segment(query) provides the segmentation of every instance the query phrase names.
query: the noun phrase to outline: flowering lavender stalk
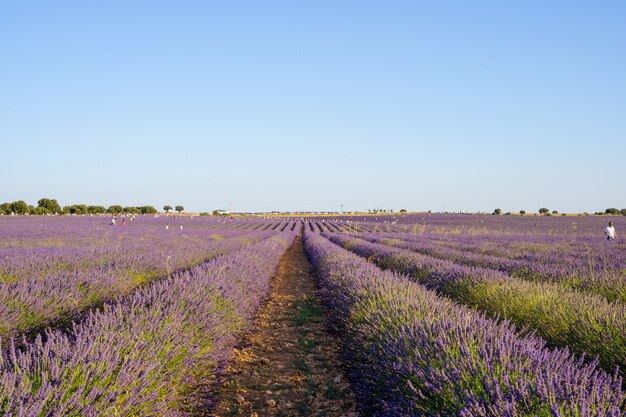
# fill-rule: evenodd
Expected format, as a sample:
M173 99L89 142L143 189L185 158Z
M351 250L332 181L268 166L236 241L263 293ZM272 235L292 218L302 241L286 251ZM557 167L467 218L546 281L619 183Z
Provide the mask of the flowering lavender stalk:
M515 255L499 256L461 249L456 246L457 240L441 240L433 241L422 237L418 238L400 234L368 234L358 236L368 241L410 250L441 259L445 259L468 266L493 269L506 273L511 276L533 281L550 281L559 283L565 286L600 295L611 301L619 300L626 303L626 277L621 272L623 260L620 256L613 256L611 263L599 261L600 255L593 254L595 261L591 260L591 254L587 257L583 256L577 251L568 255L561 248L551 251L548 255L544 254L540 257L535 253L523 255L518 247L511 251Z
M621 378L595 369L595 363L587 364L569 354L567 349L547 350L542 340L534 335L519 335L511 324L492 320L477 312L449 301L396 273L381 270L365 260L338 247L319 235L305 234L305 250L317 273L322 294L331 314L330 320L342 338L350 378L364 414L370 416L490 416L494 417L535 416L584 417L623 416L626 396L621 386Z
M79 415L84 416L132 415L175 416L192 414L211 404L210 384L215 380L217 367L227 356L237 336L248 324L269 289L269 281L275 272L280 257L293 239L294 233L286 232L255 245L215 259L139 289L131 295L90 313L85 321L75 325L70 334L48 329L45 342L40 336L33 344L23 340L24 348L17 350L13 341L9 341L9 347L0 357L0 415L33 416Z
M84 310L120 295L128 294L136 288L179 269L191 267L190 263L202 262L218 255L239 249L268 236L269 232L228 232L223 234L223 240L216 240L209 235L192 239L155 239L148 235L141 240L134 237L125 239L118 249L109 248L104 249L58 248L13 248L0 250L0 270L9 271L14 280L0 283L0 336L7 338L26 332L32 333L50 325L65 325L84 316Z
M527 327L535 331L551 345L569 348L575 352L599 358L601 364L606 370L613 371L616 366L626 370L626 305L622 303L610 303L601 297L576 291L551 283L531 282L509 277L497 271L463 266L453 262L379 244L372 243L346 235L328 234L330 240L361 256L368 258L382 267L409 274L413 279L462 303L486 312L495 317L504 317L521 327Z

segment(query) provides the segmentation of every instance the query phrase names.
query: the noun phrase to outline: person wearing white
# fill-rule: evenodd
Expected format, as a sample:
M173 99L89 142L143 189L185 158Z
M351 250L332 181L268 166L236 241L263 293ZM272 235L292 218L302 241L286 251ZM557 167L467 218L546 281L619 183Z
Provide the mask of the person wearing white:
M616 235L615 229L612 222L609 222L607 227L605 228L605 232L604 232L607 237L607 240L613 240L617 238L617 233Z

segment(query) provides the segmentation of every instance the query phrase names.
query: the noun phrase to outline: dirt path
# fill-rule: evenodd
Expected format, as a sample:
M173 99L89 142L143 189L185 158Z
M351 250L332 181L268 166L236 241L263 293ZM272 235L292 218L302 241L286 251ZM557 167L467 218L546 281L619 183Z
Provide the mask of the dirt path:
M228 379L223 383L215 417L241 416L252 417L279 416L356 417L354 397L340 364L338 342L327 331L324 323L325 313L316 295L313 275L302 246L302 241L299 236L281 260L277 275L273 280L270 298L257 316L257 323L235 351L228 368Z

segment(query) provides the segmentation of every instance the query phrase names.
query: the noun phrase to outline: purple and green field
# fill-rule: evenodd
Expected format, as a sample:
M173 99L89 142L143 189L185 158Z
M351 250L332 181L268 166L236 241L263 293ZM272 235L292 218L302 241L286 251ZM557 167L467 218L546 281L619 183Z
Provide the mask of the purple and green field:
M219 396L220 382L229 372L225 365L244 333L254 331L256 314L271 292L272 280L286 251L300 234L326 310L328 330L339 338L344 369L356 397L359 416L548 416L577 417L626 416L626 244L626 216L505 216L425 213L408 215L311 217L237 217L139 216L123 225L110 225L107 216L0 216L0 416L210 416ZM619 237L609 242L602 232L608 221L613 221Z

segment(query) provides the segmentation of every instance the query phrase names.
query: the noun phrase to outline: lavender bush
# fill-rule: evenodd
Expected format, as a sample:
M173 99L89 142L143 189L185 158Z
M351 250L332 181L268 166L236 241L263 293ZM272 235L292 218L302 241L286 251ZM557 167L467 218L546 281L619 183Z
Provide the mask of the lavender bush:
M439 297L433 292L391 271L384 271L312 233L305 235L305 249L319 277L321 290L331 314L330 321L341 336L351 380L365 415L378 416L558 416L562 417L623 416L626 396L621 386L621 378L595 369L595 363L587 364L573 356L565 349L548 350L544 342L534 335L519 335L511 324L488 319L484 315Z
M610 372L617 366L626 370L626 305L622 303L610 303L601 297L576 291L551 283L531 282L509 277L497 271L460 265L453 262L379 244L372 243L346 235L328 234L330 240L354 252L375 262L382 267L409 274L413 279L458 301L486 312L495 317L505 317L518 325L535 331L551 345L565 347L575 352L599 358L601 365Z
M204 411L211 403L210 384L214 381L218 366L227 355L239 333L244 329L269 289L269 280L275 271L280 257L293 239L293 233L285 233L229 255L225 255L139 289L131 295L90 313L85 321L75 325L70 333L49 330L32 344L24 340L22 349L16 349L13 339L8 343L9 347L0 357L0 414L10 416L44 416L73 415L77 416L138 415L168 416L191 415Z

